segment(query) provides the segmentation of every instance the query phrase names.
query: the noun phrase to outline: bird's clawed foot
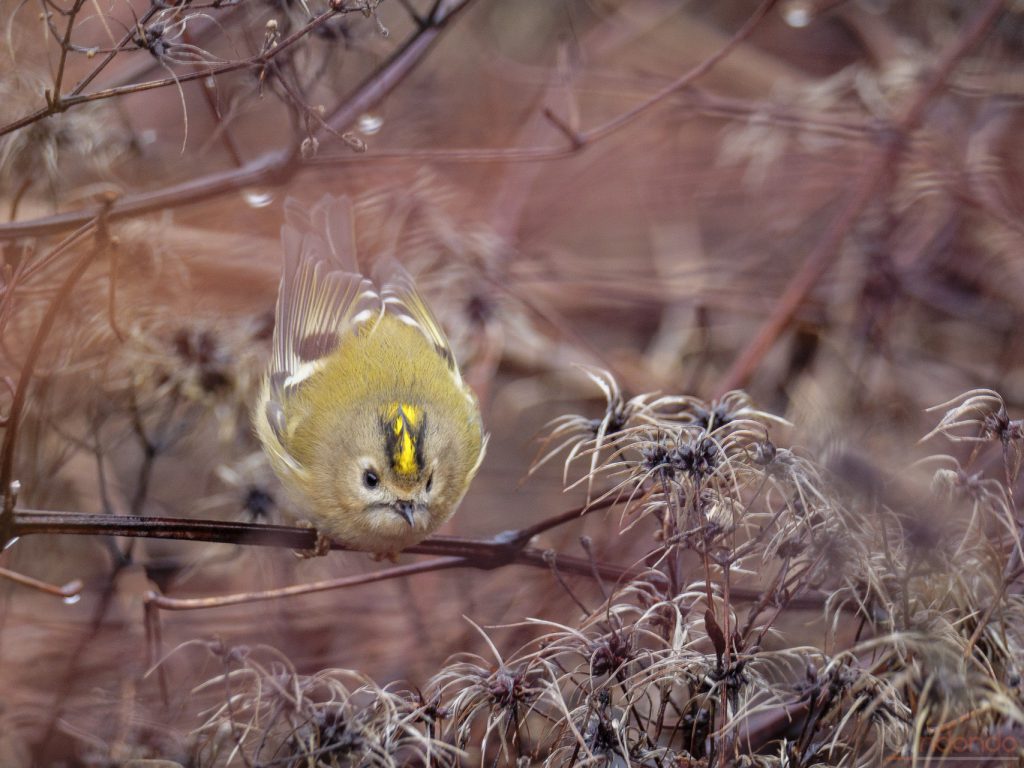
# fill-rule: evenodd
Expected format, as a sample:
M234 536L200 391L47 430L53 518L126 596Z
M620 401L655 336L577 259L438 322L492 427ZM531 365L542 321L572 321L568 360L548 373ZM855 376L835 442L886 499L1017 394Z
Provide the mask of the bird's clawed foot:
M314 545L311 549L297 550L293 550L293 554L300 559L307 559L326 556L331 548L332 540L308 521L303 520L298 523L299 526L316 531L316 540Z

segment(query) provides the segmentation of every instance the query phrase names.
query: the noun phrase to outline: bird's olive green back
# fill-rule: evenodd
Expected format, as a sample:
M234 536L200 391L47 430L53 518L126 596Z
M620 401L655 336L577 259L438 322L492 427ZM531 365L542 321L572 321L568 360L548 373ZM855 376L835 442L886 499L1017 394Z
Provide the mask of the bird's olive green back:
M316 447L333 441L330 431L340 427L339 421L331 418L313 418L311 414L325 414L337 411L339 402L356 415L371 414L380 428L380 438L388 445L396 474L415 475L421 468L424 428L429 421L445 419L458 431L468 449L466 458L475 461L482 447L482 429L474 398L460 379L453 376L448 360L440 355L420 330L386 313L377 323L369 323L343 340L336 350L323 361L323 367L300 386L283 403L289 427L288 450L302 465L310 462Z

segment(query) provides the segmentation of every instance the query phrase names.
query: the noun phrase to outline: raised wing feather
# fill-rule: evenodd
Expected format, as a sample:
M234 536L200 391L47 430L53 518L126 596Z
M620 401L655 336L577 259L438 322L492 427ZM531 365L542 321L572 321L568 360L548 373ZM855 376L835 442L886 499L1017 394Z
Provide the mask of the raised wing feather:
M404 322L420 330L432 344L439 355L443 358L456 381L461 385L462 379L454 355L446 336L437 320L416 289L413 279L400 263L392 257L385 257L378 260L374 272L375 281L380 287L380 295L386 312Z
M379 317L382 306L381 296L371 282L360 274L355 251L351 206L347 198L324 197L307 212L298 201L289 198L285 204L285 223L282 228L284 262L277 303L272 362L266 416L278 439L284 445L287 432L283 404L288 394L322 367L324 358L336 350L339 344L362 323Z

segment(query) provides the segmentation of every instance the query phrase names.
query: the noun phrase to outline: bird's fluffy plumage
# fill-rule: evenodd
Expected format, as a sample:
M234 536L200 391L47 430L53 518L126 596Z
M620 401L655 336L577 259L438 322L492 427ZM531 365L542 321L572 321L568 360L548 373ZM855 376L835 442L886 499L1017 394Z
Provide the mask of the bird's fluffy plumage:
M254 414L257 432L274 468L319 530L363 550L394 552L425 537L443 523L458 505L483 456L485 441L475 398L464 383L446 337L406 271L392 256L378 259L372 280L364 276L356 259L351 209L346 198L325 197L307 213L294 199L287 202L282 236L284 262L277 306L271 367Z

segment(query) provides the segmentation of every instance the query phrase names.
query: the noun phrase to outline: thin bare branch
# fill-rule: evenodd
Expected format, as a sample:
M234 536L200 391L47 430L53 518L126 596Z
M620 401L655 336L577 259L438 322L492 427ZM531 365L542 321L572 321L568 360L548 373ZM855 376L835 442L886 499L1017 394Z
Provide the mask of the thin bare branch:
M14 571L0 567L0 577L43 593L67 600L73 599L79 596L83 588L83 583L80 579L76 579L63 585L54 585Z
M416 563L397 566L362 575L338 578L262 591L241 593L235 595L200 598L172 598L150 591L144 597L146 605L165 610L193 610L251 603L350 588L392 579L402 578L418 574L468 566L468 561L460 557L443 557Z

